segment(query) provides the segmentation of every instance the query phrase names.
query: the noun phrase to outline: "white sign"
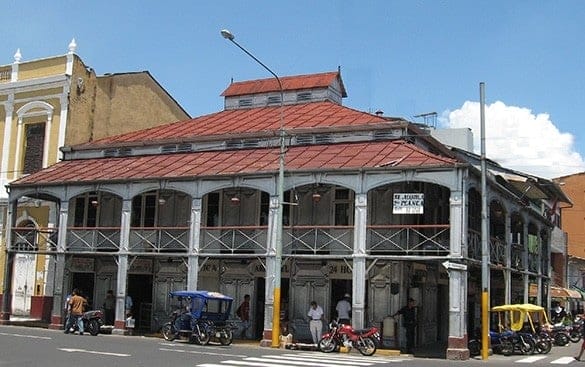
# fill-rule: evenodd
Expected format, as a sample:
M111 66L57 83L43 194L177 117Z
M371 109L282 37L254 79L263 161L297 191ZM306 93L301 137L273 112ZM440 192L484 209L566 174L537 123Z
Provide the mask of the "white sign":
M424 194L420 193L395 193L393 196L393 214L423 214L424 210Z

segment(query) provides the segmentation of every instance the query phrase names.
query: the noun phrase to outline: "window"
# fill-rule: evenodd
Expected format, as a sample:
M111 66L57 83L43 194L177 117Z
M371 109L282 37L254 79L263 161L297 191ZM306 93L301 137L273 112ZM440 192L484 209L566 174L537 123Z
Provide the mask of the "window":
M131 227L154 227L156 224L156 210L158 201L155 192L150 192L134 197L132 204L132 210Z
M350 190L341 188L336 188L335 191L334 214L335 225L348 225L352 224L353 219L353 215L352 196Z
M25 125L25 139L24 156L23 173L28 174L36 172L42 169L43 154L45 135L45 123L37 123L33 124L29 124Z
M207 195L207 211L206 226L211 227L215 227L219 226L219 202L220 196L218 192L214 192Z
M270 197L268 193L264 192L261 193L260 206L260 218L259 225L264 226L268 225L269 212L270 202Z
M281 98L279 94L278 96L270 96L267 98L268 104L276 104L281 102Z
M239 107L251 107L253 102L251 98L243 98L245 99L241 99L238 101Z
M297 101L307 101L311 100L312 96L312 93L310 92L301 92L297 94Z
M83 194L75 198L74 215L74 227L97 227L97 218L99 206L98 196L96 192L92 192L90 193Z

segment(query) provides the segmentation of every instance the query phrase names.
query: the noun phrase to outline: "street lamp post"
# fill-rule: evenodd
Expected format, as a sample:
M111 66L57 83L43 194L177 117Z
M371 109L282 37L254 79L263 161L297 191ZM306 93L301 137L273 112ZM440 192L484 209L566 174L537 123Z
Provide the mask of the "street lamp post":
M275 221L275 248L273 302L272 333L272 347L279 347L280 343L279 339L280 329L280 311L281 289L282 240L283 229L282 227L283 217L284 185L285 145L285 137L283 111L283 104L284 96L282 84L280 78L269 68L245 48L235 41L235 36L228 30L225 29L220 32L223 37L230 41L259 64L271 74L273 75L278 83L280 94L280 104L279 111L280 115L279 136L280 143L279 162L278 180L277 184L278 204L277 213Z

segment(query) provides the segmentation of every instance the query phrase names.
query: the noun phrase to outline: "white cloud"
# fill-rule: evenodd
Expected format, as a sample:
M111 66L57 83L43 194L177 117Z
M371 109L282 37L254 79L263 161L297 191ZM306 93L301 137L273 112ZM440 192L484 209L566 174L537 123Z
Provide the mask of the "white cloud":
M549 115L545 113L535 115L527 108L506 105L502 102L498 101L490 105L485 104L485 134L486 156L505 167L546 178L552 178L585 171L585 162L582 157L574 148L574 140L572 134L560 132L551 120ZM452 111L445 111L440 118L443 127L456 128L472 128L474 139L474 149L475 153L480 153L480 106L479 102L466 101L459 109Z

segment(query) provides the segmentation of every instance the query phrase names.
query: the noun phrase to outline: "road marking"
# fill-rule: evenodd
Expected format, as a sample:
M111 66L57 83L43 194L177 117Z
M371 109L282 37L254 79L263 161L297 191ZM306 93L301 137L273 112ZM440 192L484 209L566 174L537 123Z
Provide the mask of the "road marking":
M546 358L546 356L529 356L531 357L526 357L516 361L514 362L518 363L532 363L542 359Z
M41 339L50 340L53 338L49 337L40 336L28 335L19 334L9 333L0 333L0 335L10 336L19 337L37 339Z
M85 353L94 354L105 355L123 357L128 357L132 356L129 354L117 353L107 352L93 351L81 349L67 348L58 348L56 349L71 353L79 352L80 353Z
M334 359L324 359L309 357L298 356L294 356L264 355L261 361L259 358L256 359L262 362L268 362L272 360L275 362L290 361L303 365L316 366L324 366L324 367L336 365L341 366L345 365L354 366L369 366L373 363L369 362L359 361L354 360L352 361L342 361Z
M221 353L209 352L192 350L164 348L159 348L160 351L168 351L172 352L185 353L196 354L220 356L233 357L239 357L243 358L248 356L246 355L233 354Z
M261 367L290 367L291 365L298 366L312 366L335 367L348 367L345 365L334 364L328 363L316 363L315 361L311 362L303 362L287 360L277 361L282 363L275 363L276 361L274 359L264 358L249 357L241 361L231 360L224 361L225 363L238 365ZM367 366L371 365L374 363L369 363L367 364L361 364Z
M577 360L574 359L574 357L562 357L552 361L551 364L568 364L573 362Z

